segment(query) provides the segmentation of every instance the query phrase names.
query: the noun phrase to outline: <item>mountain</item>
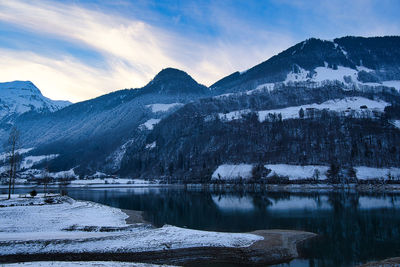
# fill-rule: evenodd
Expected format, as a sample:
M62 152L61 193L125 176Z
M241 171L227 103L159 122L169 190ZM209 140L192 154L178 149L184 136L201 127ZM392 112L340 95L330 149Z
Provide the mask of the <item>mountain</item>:
M164 69L155 78L142 88L121 90L86 101L74 104L55 112L43 114L33 113L25 113L18 117L15 123L21 134L21 145L26 148L35 147L29 154L38 156L51 155L59 155L48 162L39 164L38 168L46 166L52 171L69 170L74 167L76 173L90 173L101 169L111 173L119 168L119 162L125 151L126 144L133 144L148 134L155 124L168 114L184 105L208 93L208 88L197 83L185 72L174 69ZM0 140L6 140L8 132L0 133Z
M37 161L23 164L35 169L48 168L51 172L64 171L81 175L93 174L98 171L123 176L185 181L209 181L215 169L228 164L242 166L266 164L317 165L337 164L345 168L356 166L387 168L400 166L400 151L398 147L400 140L400 36L367 38L345 37L329 41L312 38L297 44L262 63L242 73L237 72L222 79L208 88L199 84L186 73L180 70L169 68L162 70L143 88L121 90L86 101L70 105L54 112L26 112L16 117L14 123L21 131L21 142L27 156ZM7 128L0 122L0 142L7 139Z
M0 83L0 120L10 117L15 117L27 112L33 111L41 113L52 112L59 110L71 104L70 102L66 101L55 101L50 99L43 96L40 91L32 82L28 81L14 81L12 82Z
M351 166L388 167L399 166L400 155L397 144L400 140L400 97L398 85L400 78L400 37L379 37L373 38L346 37L328 41L312 39L301 42L264 62L242 73L237 72L220 80L210 87L211 96L187 104L177 111L172 113L159 122L150 133L133 147L127 147L121 165L120 174L138 177L164 177L171 180L198 181L209 181L214 171L223 164L254 164L328 165L335 163L346 168Z
M322 82L326 80L337 80L351 86L354 84L372 83L397 87L395 88L400 89L400 36L389 36L387 37L375 37L371 38L355 37L348 37L338 38L331 41L323 40L312 38L299 43L242 73L236 72L214 83L211 87L214 94L218 94L251 90L269 83L288 82Z
M171 68L166 68L159 72L154 78L151 82L141 89L142 93L153 93L163 95L204 95L208 93L208 88L204 86L199 84L190 76L185 72L177 69Z

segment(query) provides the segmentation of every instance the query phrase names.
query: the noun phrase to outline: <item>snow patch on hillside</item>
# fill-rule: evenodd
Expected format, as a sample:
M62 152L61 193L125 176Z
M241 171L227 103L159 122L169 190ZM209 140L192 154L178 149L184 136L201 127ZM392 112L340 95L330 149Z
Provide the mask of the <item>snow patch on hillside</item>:
M78 178L78 175L75 174L74 169L73 167L72 169L65 171L55 172L49 173L50 176L54 178Z
M20 155L26 154L27 153L34 149L35 148L22 148L20 149L16 149L18 150L14 151ZM2 161L6 160L9 154L9 152L5 152L0 154L0 161Z
M326 179L326 171L330 168L326 166L312 165L308 165L302 166L298 165L278 164L268 164L264 166L266 167L266 168L271 170L269 176L276 175L280 176L289 177L289 180L293 180L304 179L312 178L317 169L319 172L319 179L323 180Z
M272 91L275 87L275 83L266 83L258 85L255 89L244 92L248 95L249 95L259 92L268 91Z
M296 72L291 71L291 72L288 73L286 78L284 82L286 83L290 82L294 82L305 81L310 80L309 75L309 71L306 70L300 67L298 67L298 71Z
M358 71L373 72L374 70L368 68L363 66L356 66L356 67Z
M156 147L156 141L153 142L149 144L146 144L145 148L148 149L152 149Z
M336 99L327 101L320 104L316 103L298 106L288 107L287 108L270 110L256 111L255 112L258 116L260 122L267 120L270 114L281 114L283 120L288 119L292 119L299 118L299 110L302 108L305 112L311 109L321 110L326 109L331 111L340 112L351 112L349 111L361 112L366 109L360 107L366 106L368 110L371 110L379 112L384 112L384 107L391 105L385 101L377 100L372 100L362 97L349 97L342 99ZM246 115L253 111L248 109L244 110L233 111L228 113L219 113L218 115L221 120L226 121L230 121L240 119L245 115Z
M400 91L400 80L393 80L391 81L383 81L382 83L383 85L388 87L392 87L399 91Z
M253 165L249 164L240 164L236 165L232 164L223 164L225 165L221 165L216 169L212 175L212 180L222 179L225 180L238 179L240 178L247 179L251 178Z
M184 105L181 103L172 103L170 104L154 104L146 105L146 107L151 109L153 113L162 112L166 112L171 109L174 108Z
M132 144L133 142L133 140L129 140L126 142L114 151L107 159L107 160L111 162L112 168L113 170L119 169L123 158L126 152L128 146Z
M304 69L298 66L298 70L296 72L292 71L288 73L286 78L283 82L286 84L302 82L310 82L313 87L318 86L323 86L324 83L331 81L337 81L342 83L346 87L348 84L349 86L354 85L358 87L366 85L367 86L381 86L392 87L400 91L400 80L392 80L384 81L381 83L363 83L358 80L358 73L361 71L369 72L373 72L374 70L367 68L363 66L356 66L356 69L348 68L350 67L337 66L337 68L330 68L325 61L325 66L316 68L311 72Z
M336 80L345 83L347 83L344 77L347 76L347 77L351 77L351 81L353 82L357 82L358 72L359 71L346 67L339 66L337 67L339 68L335 69L324 67L316 67L314 71L316 72L313 76L312 80L318 82L322 82L326 80Z
M355 168L357 172L357 178L360 179L388 179L388 174L392 175L395 179L396 178L400 177L400 168L375 168L363 166L358 166L360 167L355 167Z
M150 119L144 123L140 125L139 124L139 129L143 130L147 129L148 130L153 130L154 126L154 125L158 124L161 120L162 119Z
M22 161L20 167L22 169L27 169L32 167L33 165L38 164L42 162L51 160L59 156L59 154L52 154L48 155L30 156L25 157Z

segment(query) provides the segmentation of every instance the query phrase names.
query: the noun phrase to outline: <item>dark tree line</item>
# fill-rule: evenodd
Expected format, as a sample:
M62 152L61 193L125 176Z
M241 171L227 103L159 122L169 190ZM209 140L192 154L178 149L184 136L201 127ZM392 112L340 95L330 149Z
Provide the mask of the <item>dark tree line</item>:
M135 175L169 175L189 179L203 180L210 176L217 166L224 163L283 163L299 165L320 164L329 165L333 162L339 166L346 168L350 166L367 166L376 167L399 166L400 158L400 131L390 124L384 116L368 118L346 116L325 110L304 119L297 119L283 120L278 116L272 116L271 120L260 122L256 114L250 113L242 119L224 122L217 119L205 122L202 118L182 118L186 125L183 129L170 126L164 129L160 128L152 137L157 143L157 147L152 150L144 149L133 153L125 159L122 170ZM168 172L161 173L160 170L168 170ZM336 178L334 173L331 177Z

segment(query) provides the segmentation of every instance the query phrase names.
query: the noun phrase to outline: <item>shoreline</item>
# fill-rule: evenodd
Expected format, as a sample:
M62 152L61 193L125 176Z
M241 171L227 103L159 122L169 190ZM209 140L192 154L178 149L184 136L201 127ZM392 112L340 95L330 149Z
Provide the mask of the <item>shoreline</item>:
M312 184L308 183L304 184L231 184L228 183L224 184L162 184L140 185L118 184L98 184L84 185L80 186L76 185L63 187L64 190L95 189L173 189L177 189L201 191L233 191L278 192L303 192L308 191L312 192L317 191L336 191L340 191L384 193L400 193L400 184L350 184L346 185L326 184ZM30 184L28 185L15 185L15 189L36 190L41 190L42 187L35 184ZM48 190L52 190L59 189L59 185L48 185ZM0 185L0 190L8 190L8 186Z
M299 256L299 251L304 244L318 235L308 232L285 230L260 230L248 233L263 236L264 240L257 241L248 247L192 247L176 249L167 249L151 251L135 252L107 252L97 253L93 252L71 253L45 253L17 254L1 256L0 263L13 263L24 262L47 261L105 261L128 262L137 262L155 264L180 265L203 264L234 264L238 266L263 266L267 265L287 263Z
M143 212L139 211L123 210L85 201L76 201L67 197L58 197L59 203L39 206L31 205L17 206L7 206L0 209L0 214L3 215L23 207L23 210L36 213L38 206L43 211L50 209L51 214L54 210L71 206L72 211L77 209L75 207L94 209L98 212L103 212L103 217L107 213L125 220L125 224L120 223L116 225L103 226L99 225L95 226L75 225L71 228L55 232L55 236L40 232L18 232L19 240L13 232L0 239L1 254L0 263L8 263L42 261L105 261L138 262L157 264L185 265L190 264L225 263L243 265L259 265L285 263L299 256L299 248L303 243L316 237L318 235L309 232L285 230L260 230L247 233L226 233L194 230L172 226L154 227L143 218ZM37 218L39 224L43 222L43 218ZM14 201L25 201L15 197ZM60 214L59 218L63 218L67 214ZM86 210L79 214L87 214ZM10 219L9 224L15 222ZM41 203L40 197L36 200ZM38 237L28 237L33 235Z

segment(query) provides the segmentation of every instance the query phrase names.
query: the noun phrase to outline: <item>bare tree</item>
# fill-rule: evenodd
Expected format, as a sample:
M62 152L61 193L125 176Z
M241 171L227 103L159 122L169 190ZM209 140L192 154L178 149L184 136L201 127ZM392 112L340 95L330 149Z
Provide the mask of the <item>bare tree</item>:
M44 189L44 194L46 197L47 191L47 187L50 182L51 179L50 174L47 166L43 172L42 171L42 176L41 181L43 185Z
M18 153L19 139L19 132L17 128L13 127L10 132L9 138L7 143L5 144L6 150L8 154L9 168L9 188L8 199L12 198L11 197L11 192L14 192L15 185L16 171L17 173L20 158Z

